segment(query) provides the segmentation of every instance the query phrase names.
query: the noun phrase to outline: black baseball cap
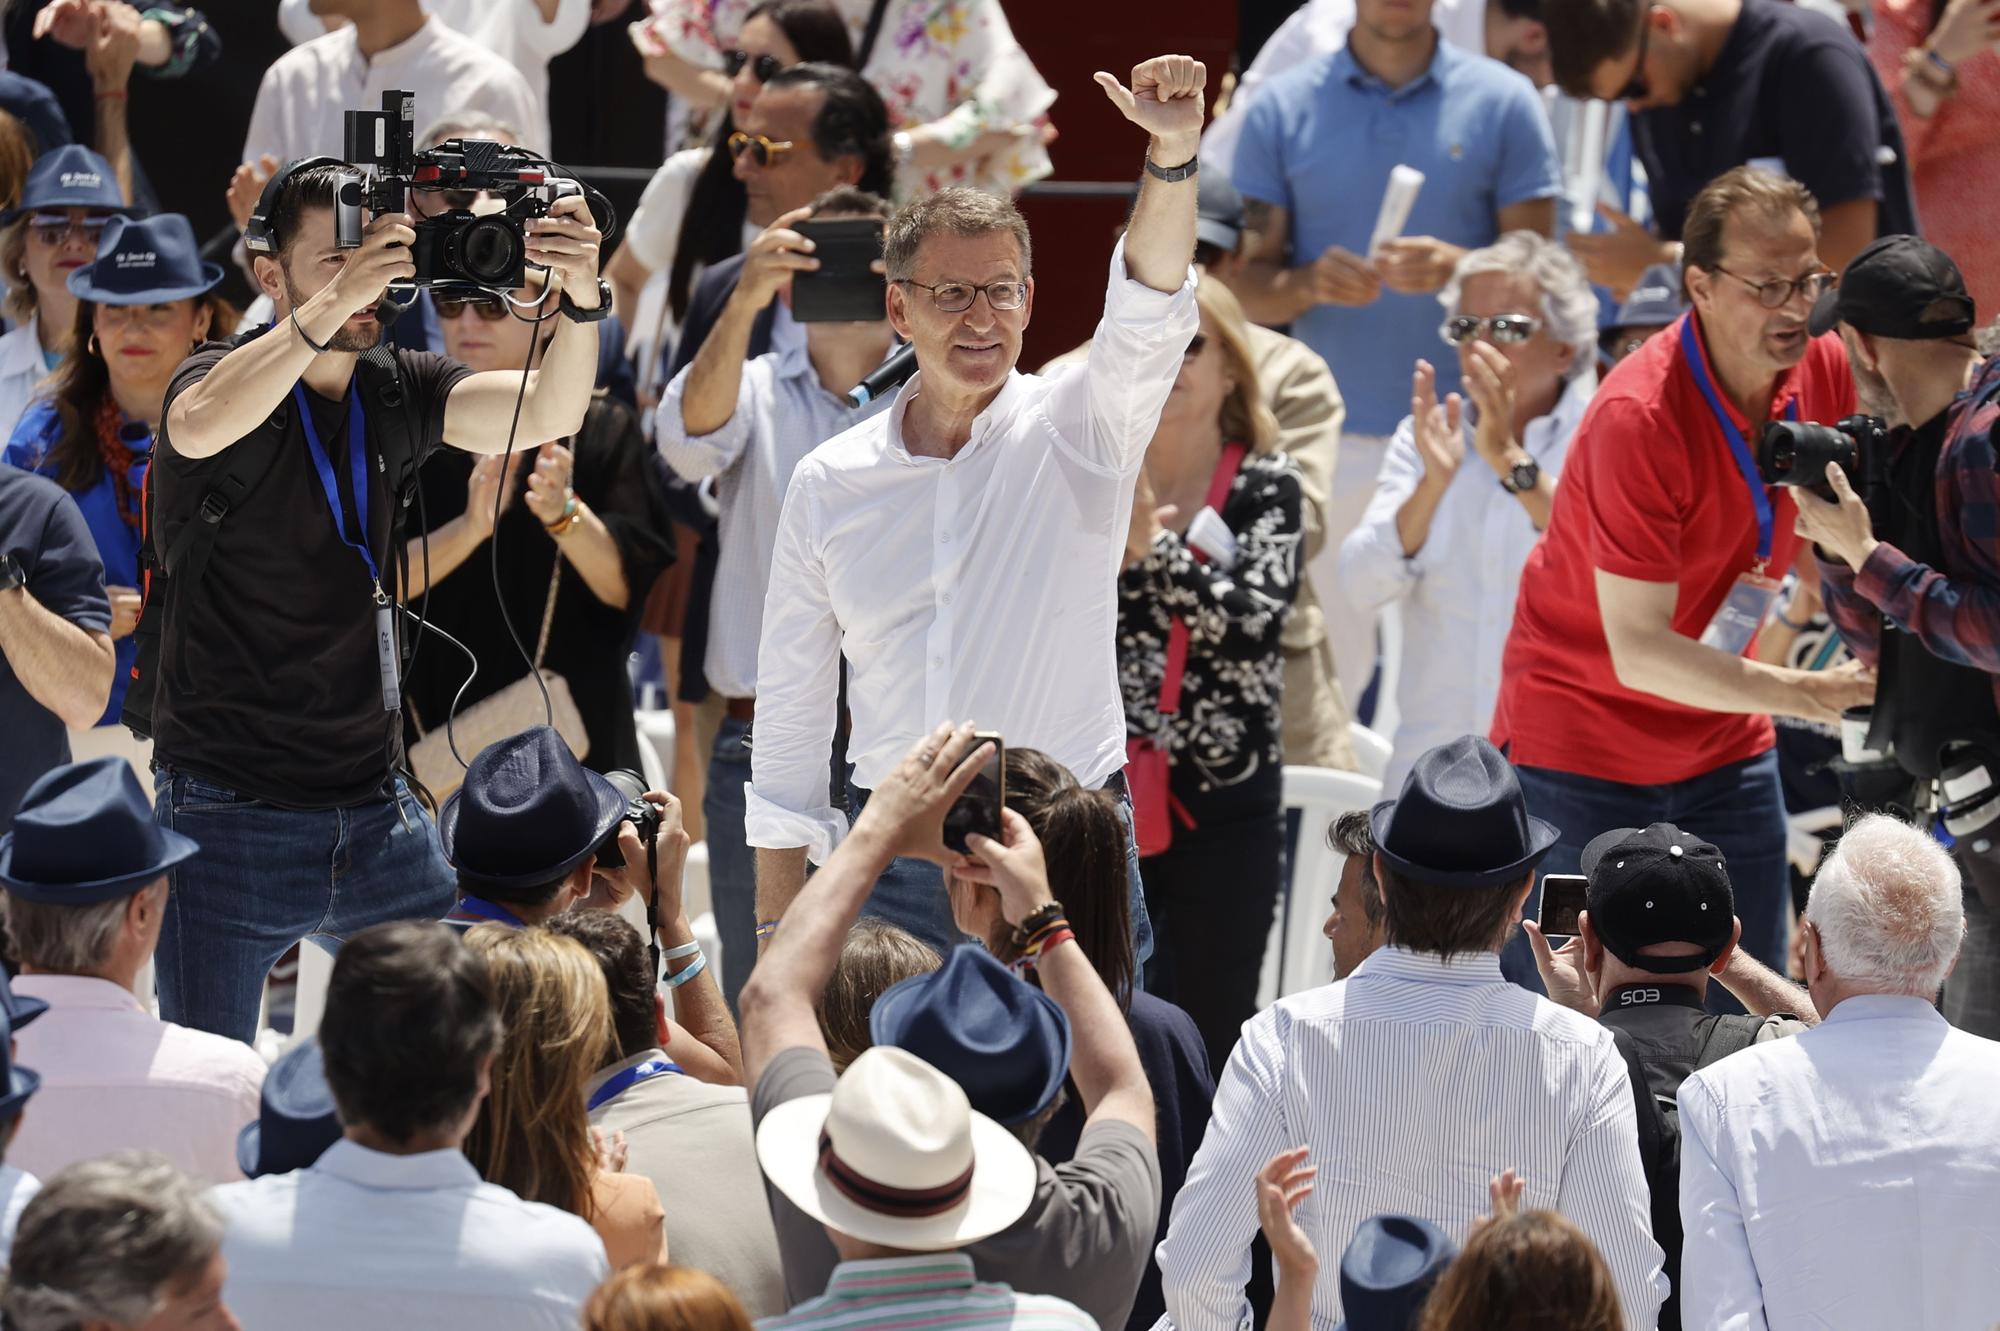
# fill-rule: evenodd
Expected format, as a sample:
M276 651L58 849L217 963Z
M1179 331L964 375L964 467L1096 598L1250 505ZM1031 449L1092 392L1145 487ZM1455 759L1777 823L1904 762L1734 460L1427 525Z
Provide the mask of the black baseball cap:
M1957 265L1947 254L1916 236L1899 234L1878 238L1852 259L1834 286L1821 294L1810 317L1809 330L1817 337L1842 322L1870 335L1907 340L1930 340L1961 336L1972 330L1976 321L1975 305Z
M1654 973L1669 974L1710 967L1729 945L1734 934L1733 891L1719 849L1667 823L1655 823L1644 829L1622 828L1603 833L1586 845L1580 864L1588 880L1586 900L1591 926L1610 952L1629 967ZM1665 957L1642 955L1641 948L1662 943L1691 943L1700 947L1699 953Z

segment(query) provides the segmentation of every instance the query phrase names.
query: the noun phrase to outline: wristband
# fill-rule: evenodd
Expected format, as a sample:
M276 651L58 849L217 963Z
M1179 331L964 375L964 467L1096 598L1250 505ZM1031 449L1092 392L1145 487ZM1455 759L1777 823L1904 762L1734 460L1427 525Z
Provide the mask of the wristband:
M773 936L778 929L779 925L778 919L759 922L755 930L755 936L758 941L766 940Z
M544 524L546 530L554 537L560 539L581 519L580 503L572 491L568 496L562 513L556 520Z
M1949 79L1955 77L1955 67L1939 55L1935 50L1925 46L1922 50L1923 58L1941 73Z
M693 955L701 951L700 942L698 940L660 951L661 960L671 960L678 959Z
M1064 910L1059 902L1051 901L1025 917L1013 931L1012 940L1017 950L1025 952L1030 939L1053 922L1064 918Z
M330 349L330 342L324 345L316 342L307 334L298 320L296 306L290 311L289 318L292 326L304 343L316 354L326 354Z
M1032 952L1025 954L1016 964L1023 970L1035 969L1041 958L1052 949L1066 942L1075 942L1074 932L1066 925L1053 931L1040 939Z
M665 976L661 982L667 988L676 989L699 975L707 967L707 956L703 953L698 953L694 964L679 972Z

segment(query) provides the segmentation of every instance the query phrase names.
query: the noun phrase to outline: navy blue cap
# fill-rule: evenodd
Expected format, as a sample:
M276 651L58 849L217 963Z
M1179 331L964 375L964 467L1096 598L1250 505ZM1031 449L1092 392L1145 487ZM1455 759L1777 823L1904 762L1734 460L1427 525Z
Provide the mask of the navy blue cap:
M19 204L5 213L0 222L10 223L22 215L36 211L77 207L102 210L133 217L144 211L126 206L111 164L96 152L75 143L49 150L35 161L24 183Z
M19 898L44 904L88 906L133 894L198 852L197 842L154 823L153 811L129 763L124 758L107 756L57 767L37 780L28 790L8 832L0 837L0 885Z
M461 788L446 800L437 819L445 857L463 877L498 887L530 887L548 883L570 872L592 854L616 828L629 806L625 796L605 777L584 767L553 728L542 724L490 744L470 761Z
M870 1031L875 1044L899 1047L947 1074L964 1090L972 1108L1006 1126L1032 1119L1056 1099L1067 1075L1071 1049L1071 1026L1063 1009L1039 989L1024 982L979 945L966 944L953 949L940 970L907 978L881 993L870 1012Z
M343 1133L333 1096L325 1077L322 1051L316 1038L310 1036L282 1054L267 1073L261 1089L259 1118L243 1127L238 1137L237 1162L247 1178L286 1173L311 1166Z
M153 304L194 297L206 293L223 279L220 265L202 260L190 222L180 214L162 214L145 219L114 218L106 227L93 262L72 272L66 281L70 291L79 298L109 305Z

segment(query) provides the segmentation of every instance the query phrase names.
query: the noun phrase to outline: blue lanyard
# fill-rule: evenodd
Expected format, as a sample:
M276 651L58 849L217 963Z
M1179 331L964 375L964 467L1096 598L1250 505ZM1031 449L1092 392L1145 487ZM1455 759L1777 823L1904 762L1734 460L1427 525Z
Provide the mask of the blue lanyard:
M1715 420L1730 446L1739 471L1749 491L1758 526L1758 567L1760 572L1771 556L1774 533L1774 514L1769 491L1758 472L1754 456L1743 436L1721 402L1712 382L1696 332L1694 315L1690 313L1683 319L1680 338L1685 361ZM1796 420L1799 413L1795 397L1785 408L1785 419Z
M527 928L527 923L503 907L480 898L468 896L461 899L458 904L458 910L484 919L519 929Z
M683 1070L670 1060L654 1059L620 1071L605 1082L588 1098L587 1112L594 1111L636 1084L663 1075L679 1075Z
M376 603L385 603L378 567L369 545L369 494L366 472L365 428L358 390L350 390L348 416L348 464L361 539L357 541L349 537L344 509L330 460L319 436L303 383L294 387L294 397L315 469L335 520L337 533L342 542L360 553L371 579Z

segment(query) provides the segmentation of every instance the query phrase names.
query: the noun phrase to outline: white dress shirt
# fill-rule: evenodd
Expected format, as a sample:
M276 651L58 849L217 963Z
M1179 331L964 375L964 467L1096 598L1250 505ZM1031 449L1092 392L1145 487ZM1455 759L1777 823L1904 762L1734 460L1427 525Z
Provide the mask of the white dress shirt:
M408 39L369 58L362 55L352 24L295 47L268 66L259 88L243 150L243 160L254 163L266 152L281 162L312 155L341 156L344 152L344 113L348 110L378 110L384 90L401 89L415 92L415 138L420 144L433 124L446 116L479 111L521 129L523 145L540 152L549 151L547 119L526 80L509 62L433 17Z
M1196 1331L1234 1331L1247 1308L1243 1295L1258 1223L1253 1177L1274 1154L1304 1145L1318 1182L1296 1215L1321 1257L1311 1322L1321 1328L1340 1321L1339 1258L1360 1222L1385 1211L1410 1214L1437 1224L1462 1245L1474 1218L1488 1213L1490 1178L1512 1167L1526 1184L1523 1207L1560 1210L1592 1239L1609 1265L1630 1331L1653 1328L1668 1286L1650 1224L1649 1193L1638 1150L1633 1090L1610 1029L1504 981L1494 953L1439 957L1390 946L1371 954L1347 980L1280 1000L1249 1021L1223 1072L1209 1126L1191 1165L1158 1253L1167 1312L1157 1327Z
M1433 515L1426 541L1414 556L1405 558L1395 516L1416 491L1425 471L1408 416L1393 435L1364 518L1343 542L1336 571L1347 597L1370 610L1400 600L1404 642L1396 697L1399 720L1392 738L1394 752L1383 779L1383 790L1396 792L1416 758L1436 745L1465 734L1485 734L1490 726L1500 680L1500 667L1525 560L1540 536L1521 501L1501 488L1495 472L1473 451L1471 422L1464 425L1466 455ZM1548 477L1559 476L1570 440L1596 388L1595 370L1588 369L1570 380L1550 413L1529 423L1521 443Z
M1895 1328L1899 1331L1982 1331L2000 1322L2000 1070L2000 1044L1955 1029L1923 998L1866 994L1839 1002L1820 1025L1791 1039L1757 1045L1691 1075L1679 1088L1681 1210L1685 1234L1679 1286L1684 1323L1711 1331Z
M745 822L748 845L772 848L805 847L821 863L846 830L846 817L828 804L827 771L841 656L847 658L855 784L872 790L917 739L948 718L999 731L1010 745L1040 748L1093 788L1124 766L1126 728L1115 663L1116 593L1136 475L1197 324L1193 271L1175 294L1154 291L1126 274L1122 241L1112 257L1105 309L1085 364L1063 366L1048 377L1011 373L995 401L974 420L970 440L951 460L913 455L902 442L903 414L924 383L919 371L888 411L821 445L797 467L781 515L763 618L753 759Z
M34 400L43 381L50 373L39 341L38 314L32 314L27 321L0 336L0 446L11 440L13 432L28 407Z
M7 1161L45 1179L75 1161L127 1148L156 1152L196 1179L218 1183L242 1178L234 1150L241 1127L258 1117L265 1063L249 1046L235 1040L165 1022L146 1011L130 991L113 982L92 977L28 973L12 980L13 992L46 1000L51 1009L15 1035L18 1061L36 1070L43 1080L6 1152Z
M584 1301L609 1271L604 1249L595 1231L584 1220L483 1181L460 1150L441 1150L407 1156L380 1153L343 1139L308 1169L221 1186L207 1194L224 1222L225 1300L246 1331L355 1331L359 1328L433 1328L437 1331L575 1331Z
M720 532L704 670L710 686L727 698L755 698L761 625L782 505L795 468L818 444L888 409L895 398L885 395L859 408L822 386L803 337L743 365L735 412L721 428L703 437L687 434L682 409L692 365L684 369L669 386L656 415L655 438L663 457L676 473L693 483L715 476Z
M20 1218L26 1206L40 1190L41 1185L35 1177L12 1165L0 1164L0 1267L4 1267L11 1253L11 1247L18 1229Z

